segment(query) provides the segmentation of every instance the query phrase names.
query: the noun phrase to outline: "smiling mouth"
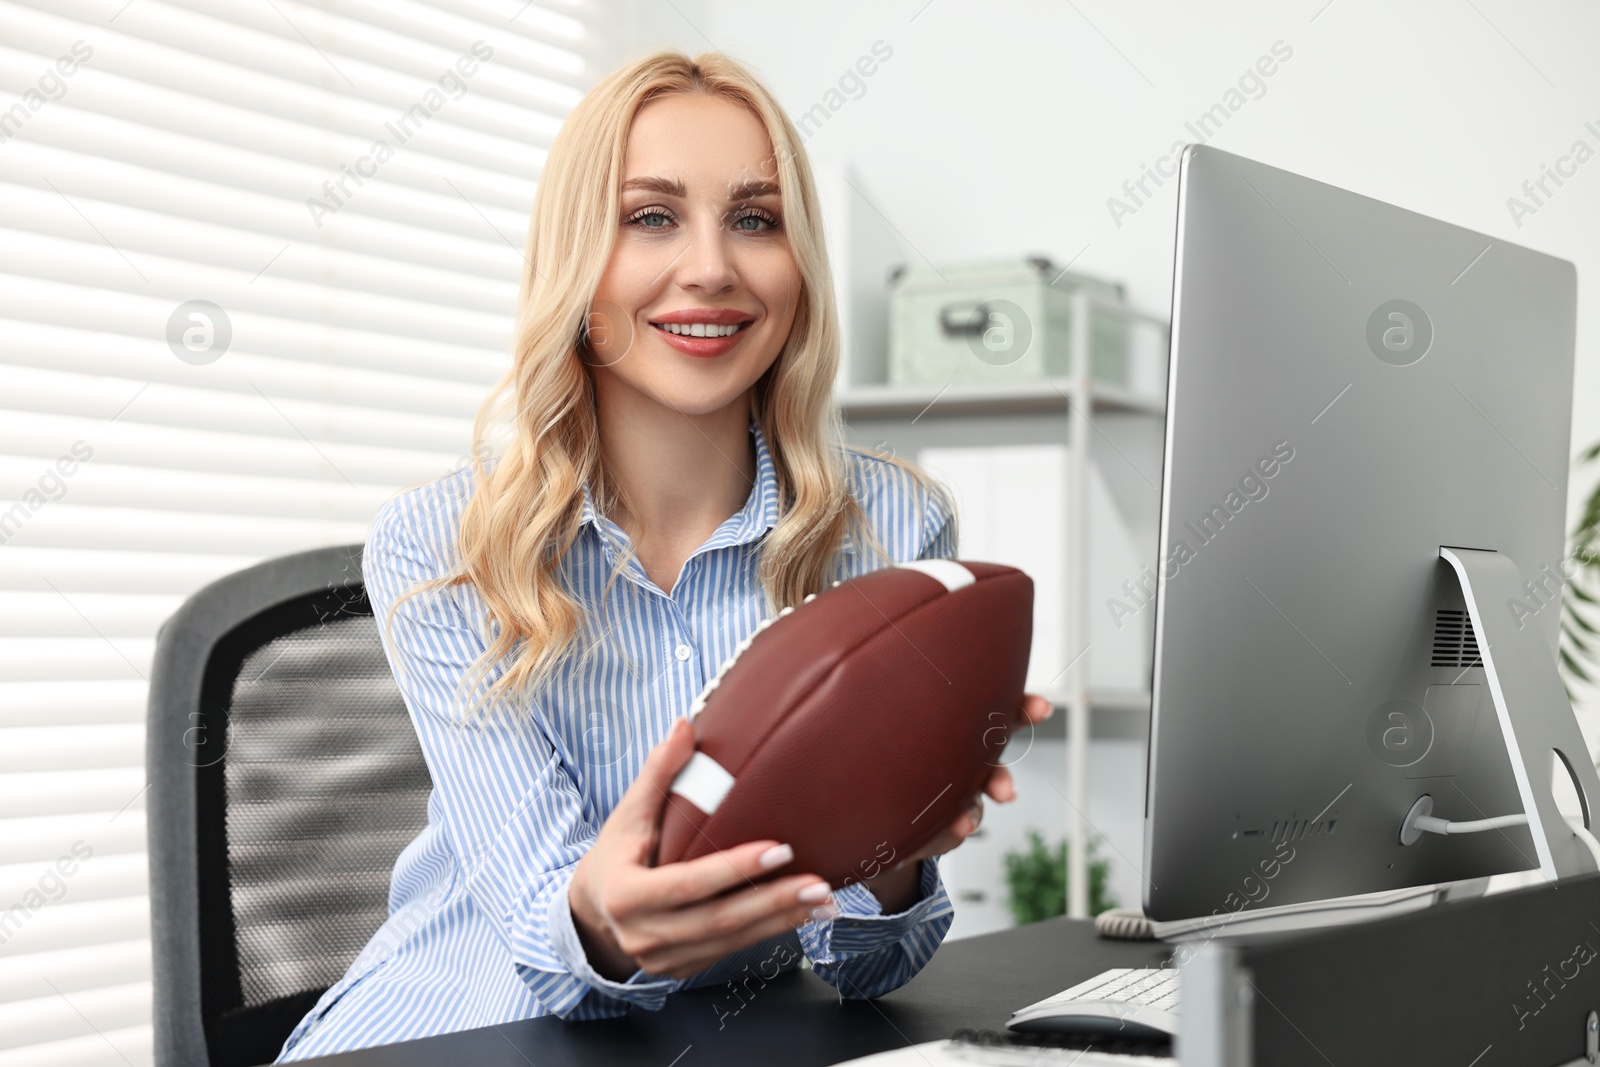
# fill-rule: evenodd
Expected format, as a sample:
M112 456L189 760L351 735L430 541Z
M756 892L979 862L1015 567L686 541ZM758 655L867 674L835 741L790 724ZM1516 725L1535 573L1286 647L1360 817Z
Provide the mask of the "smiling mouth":
M697 337L725 337L734 335L752 324L748 321L733 325L723 325L708 323L650 323L653 327L664 332L680 336Z

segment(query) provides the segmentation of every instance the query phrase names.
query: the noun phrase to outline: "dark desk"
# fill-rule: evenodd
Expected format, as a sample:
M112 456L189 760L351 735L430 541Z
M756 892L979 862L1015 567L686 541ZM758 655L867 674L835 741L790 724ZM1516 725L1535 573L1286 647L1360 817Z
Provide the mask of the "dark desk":
M634 1011L618 1019L571 1022L548 1016L306 1061L331 1067L556 1067L585 1064L697 1067L753 1063L768 1067L828 1064L898 1047L949 1037L958 1027L1001 1029L1012 1011L1114 966L1158 966L1168 951L1154 942L1117 942L1098 939L1088 921L1059 919L945 944L918 975L901 988L875 1001L841 1000L833 989L810 972L790 971L758 987L738 1015L726 1013L738 1003L726 987L710 987L675 993L660 1012Z

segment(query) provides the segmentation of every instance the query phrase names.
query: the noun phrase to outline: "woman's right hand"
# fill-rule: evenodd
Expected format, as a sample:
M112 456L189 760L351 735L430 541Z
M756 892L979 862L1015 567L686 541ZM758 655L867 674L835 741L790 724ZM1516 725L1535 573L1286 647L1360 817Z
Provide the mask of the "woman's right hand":
M775 841L754 841L694 860L649 867L659 837L662 813L674 778L694 752L693 728L680 719L666 738L650 752L638 776L607 818L590 850L579 860L569 885L571 914L590 963L599 974L613 981L626 981L637 969L682 980L701 971L731 953L815 919L830 919L837 915L828 884L818 876L805 873L756 884L754 879L793 859L788 845Z

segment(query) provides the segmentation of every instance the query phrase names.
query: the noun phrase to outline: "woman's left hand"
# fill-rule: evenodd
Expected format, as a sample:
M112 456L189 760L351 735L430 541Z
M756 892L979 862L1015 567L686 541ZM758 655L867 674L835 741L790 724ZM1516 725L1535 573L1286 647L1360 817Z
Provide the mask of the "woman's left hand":
M907 857L895 857L893 867L871 878L863 879L863 883L883 905L884 914L893 914L903 910L918 899L920 892L919 881L921 860L941 855L954 849L979 828L983 815L983 794L1000 803L1009 803L1017 797L1014 783L1007 766L995 766L981 793L973 797L967 809L919 851ZM1025 724L1031 727L1049 718L1055 709L1049 700L1037 694L1024 693L1022 704Z

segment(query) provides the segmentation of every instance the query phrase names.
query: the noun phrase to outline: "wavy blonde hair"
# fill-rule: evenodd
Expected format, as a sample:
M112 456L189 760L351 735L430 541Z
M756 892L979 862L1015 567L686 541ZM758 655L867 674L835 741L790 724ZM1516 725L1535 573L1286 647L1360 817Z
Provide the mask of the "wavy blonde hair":
M742 106L763 123L772 144L788 242L803 283L791 332L775 362L754 385L751 411L766 438L778 485L780 518L762 546L758 571L769 615L798 602L827 583L831 558L846 536L892 564L846 484L842 422L830 396L839 361L839 329L816 189L799 134L772 96L745 67L722 54L660 51L623 66L593 88L569 114L552 145L533 202L515 321L512 365L479 407L472 432L473 495L463 511L457 541L459 560L452 573L417 584L396 600L385 621L412 595L464 583L474 584L488 608L493 641L469 672L474 690L501 659L519 652L500 680L474 703L474 709L512 690L526 694L548 677L585 627L585 612L560 582L559 567L578 535L583 487L589 485L596 509L605 514L627 497L602 460L594 388L584 331L618 231L625 150L633 117L646 102L675 93L709 93ZM955 521L948 491L910 463L891 455L880 456L909 473L916 486L943 499ZM485 461L491 426L504 419L512 428L493 472ZM611 573L606 591L628 561L624 555Z

